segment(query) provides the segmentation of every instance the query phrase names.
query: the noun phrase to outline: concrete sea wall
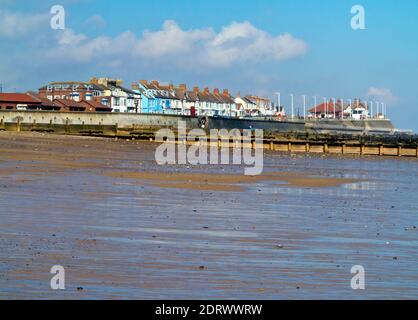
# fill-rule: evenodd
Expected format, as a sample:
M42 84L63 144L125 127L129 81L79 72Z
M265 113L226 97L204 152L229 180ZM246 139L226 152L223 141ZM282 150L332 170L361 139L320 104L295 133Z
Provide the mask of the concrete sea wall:
M138 126L177 126L178 120L186 121L187 125L193 127L197 126L197 119L185 116L170 115L152 114L118 113L109 113L65 112L55 112L37 111L33 112L27 111L14 111L0 110L0 121L7 122L18 122L20 119L20 123L31 123L35 122L41 124L48 124L52 122L54 124L63 124L67 123L77 125L81 124L92 125L114 125L118 124L121 128L137 125Z
M87 130L96 129L100 131L102 129L107 130L145 128L156 129L162 127L177 128L179 120L184 121L188 129L196 128L200 127L199 119L186 116L174 115L150 114L118 113L86 113L74 112L14 111L0 110L0 128L11 130L19 125L22 130L28 128L41 128L44 126L53 130L61 130L67 128L67 130L83 128ZM389 133L393 132L394 127L390 120L362 120L364 121L323 119L319 121L278 121L243 119L234 119L210 117L207 124L207 129L217 129L224 128L230 130L234 128L243 129L263 129L267 134L297 132L315 132L328 133L332 132L343 133L350 132L354 134L368 132L376 132Z
M345 154L418 157L418 136L387 134L393 132L393 125L389 120L345 121L327 120L302 122L298 121L289 121L285 122L247 119L242 120L219 118L207 118L206 129L264 129L264 135L263 148L276 151L299 152L311 152ZM155 140L155 131L161 128L169 128L176 130L180 120L185 123L187 129L200 128L202 119L185 116L153 114L108 113L46 112L12 111L0 110L0 130L15 131L44 131L44 132L111 137L145 140ZM177 137L178 143L184 143L184 138ZM248 146L256 148L253 140ZM219 139L218 144L222 143L223 139Z

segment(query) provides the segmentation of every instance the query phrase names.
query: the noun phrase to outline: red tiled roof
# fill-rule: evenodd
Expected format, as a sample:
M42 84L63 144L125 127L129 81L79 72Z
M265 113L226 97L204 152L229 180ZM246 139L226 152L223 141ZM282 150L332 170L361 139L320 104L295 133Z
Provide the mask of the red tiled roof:
M27 94L36 99L40 100L42 104L42 106L49 107L53 107L53 102L50 100L46 98L41 98L37 93L30 91Z
M85 108L85 107L86 106L81 103L73 100L59 99L55 99L54 101L54 105L56 102L58 103L68 107L72 107Z
M328 112L329 114L334 113L334 103L332 102L328 102L328 106L327 103L323 103L316 106L316 109L315 107L309 110L310 113L314 113L316 110L316 113L326 113L328 109ZM341 112L341 104L337 103L336 102L335 111L337 113Z
M42 102L29 94L17 93L0 93L0 102L11 102L22 103L39 104Z
M88 101L84 100L80 103L88 107L93 107L95 109L100 109L105 110L112 111L112 108L105 105L99 102L92 100Z

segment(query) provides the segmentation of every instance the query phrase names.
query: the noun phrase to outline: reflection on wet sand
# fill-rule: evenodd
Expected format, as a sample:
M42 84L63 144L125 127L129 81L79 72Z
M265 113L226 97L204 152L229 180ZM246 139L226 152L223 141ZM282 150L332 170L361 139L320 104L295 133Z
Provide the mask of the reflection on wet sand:
M283 186L289 187L310 188L317 188L336 187L345 184L361 182L357 179L333 178L325 178L311 177L307 174L288 172L271 172L256 176L251 176L228 174L183 173L136 172L111 172L106 174L114 178L133 179L151 181L152 185L164 188L172 188L219 191L244 191L243 185L255 184L265 181L277 181L287 183Z

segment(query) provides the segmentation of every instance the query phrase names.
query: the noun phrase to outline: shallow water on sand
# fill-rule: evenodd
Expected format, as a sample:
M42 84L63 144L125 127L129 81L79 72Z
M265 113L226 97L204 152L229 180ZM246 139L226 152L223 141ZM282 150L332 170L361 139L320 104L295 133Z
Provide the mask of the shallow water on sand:
M172 184L182 174L202 174L202 186L211 174L242 176L244 168L237 166L176 166L158 167L154 160L154 144L138 142L32 134L0 133L0 299L34 298L121 299L333 299L418 298L418 200L415 192L418 187L418 163L416 159L337 157L299 154L265 153L264 168L266 173L281 173L293 177L315 177L342 182L328 186L289 185L287 180L273 179L240 182L238 189L214 190L204 187L166 187L149 179L118 177L114 173L144 172L158 175L173 173ZM61 264L66 269L66 291L50 290L50 267ZM366 273L366 290L352 291L350 269L355 265L363 265ZM238 185L232 177L225 185Z

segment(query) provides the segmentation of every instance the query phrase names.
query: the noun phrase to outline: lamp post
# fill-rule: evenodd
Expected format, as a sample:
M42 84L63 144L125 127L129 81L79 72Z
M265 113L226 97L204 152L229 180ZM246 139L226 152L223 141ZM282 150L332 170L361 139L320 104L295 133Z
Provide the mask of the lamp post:
M314 108L315 118L317 118L317 96L314 96Z
M334 98L332 98L333 104L333 114L335 120L336 118L336 99Z
M323 98L325 109L325 117L328 118L328 107L327 98L325 97Z
M375 101L377 107L376 111L377 119L379 119L379 102L377 101Z
M280 112L281 102L281 93L279 92L274 93L277 95L278 108L278 112Z
M367 101L368 100L364 101L367 113L366 114L366 119L369 115L370 117L369 106L369 105Z
M138 113L138 110L139 100L134 100L135 109L135 113Z
M290 94L291 98L291 117L293 121L294 118L294 95L292 94Z
M303 109L304 119L306 119L306 95L302 95L303 99Z
M350 118L352 118L352 99L349 99L350 114Z
M373 111L373 101L369 101L370 110L371 118L373 119L374 118Z

